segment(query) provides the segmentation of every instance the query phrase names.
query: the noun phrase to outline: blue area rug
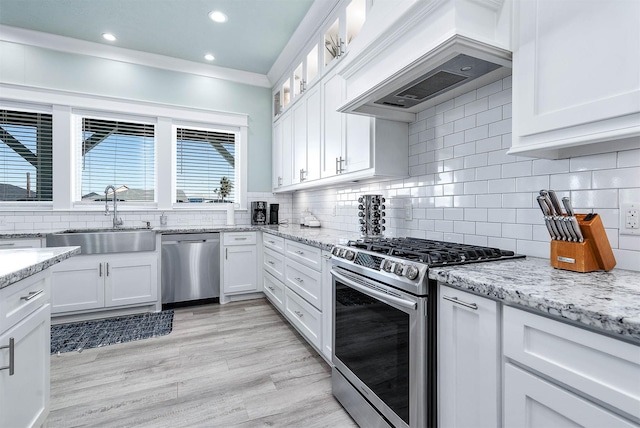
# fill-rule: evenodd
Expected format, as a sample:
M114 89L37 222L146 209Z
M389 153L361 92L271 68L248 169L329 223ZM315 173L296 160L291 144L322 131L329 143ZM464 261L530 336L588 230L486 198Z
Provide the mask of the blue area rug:
M100 347L114 344L140 340L168 334L172 332L174 311L169 310L156 313L149 313L68 324L55 325L51 327L51 354L75 351L80 352L84 349Z

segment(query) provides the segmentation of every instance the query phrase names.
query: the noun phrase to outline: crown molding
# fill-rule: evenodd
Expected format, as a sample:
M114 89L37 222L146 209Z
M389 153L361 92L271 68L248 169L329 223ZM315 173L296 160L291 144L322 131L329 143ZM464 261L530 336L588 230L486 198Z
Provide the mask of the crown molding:
M56 35L4 25L0 25L0 41L4 41L71 53L157 68L255 86L269 88L273 87L266 75L194 62L151 53L128 49Z

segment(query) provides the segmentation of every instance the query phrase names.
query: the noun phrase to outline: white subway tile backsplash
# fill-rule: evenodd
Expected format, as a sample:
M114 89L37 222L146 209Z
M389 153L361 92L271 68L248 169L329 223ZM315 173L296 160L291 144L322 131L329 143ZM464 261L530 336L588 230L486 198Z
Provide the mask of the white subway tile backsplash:
M640 149L631 150L623 151L618 153L617 162L617 167L620 168L631 167L636 166L640 166Z
M608 153L570 158L570 171L587 171L603 169L612 169L617 167L617 152Z
M554 160L507 155L507 151L511 146L511 80L509 76L418 113L416 122L410 124L409 151L410 178L388 182L380 181L365 184L347 185L332 189L296 192L291 198L291 213L309 206L314 213L318 213L323 226L357 232L357 198L363 192L383 192L388 200L400 195L413 198L413 220L405 222L403 207L388 203L388 236L412 236L492 246L533 256L549 257L549 237L535 198L541 188L555 189L559 197L570 196L577 213L598 212L601 216L620 268L640 269L637 238L618 236L619 204L640 202L640 149ZM340 203L337 217L332 216L332 205ZM45 215L43 221L51 221Z
M640 184L640 167L631 167L627 168L622 168L607 170L599 170L593 172L592 185L592 189L617 188L629 188L638 187Z

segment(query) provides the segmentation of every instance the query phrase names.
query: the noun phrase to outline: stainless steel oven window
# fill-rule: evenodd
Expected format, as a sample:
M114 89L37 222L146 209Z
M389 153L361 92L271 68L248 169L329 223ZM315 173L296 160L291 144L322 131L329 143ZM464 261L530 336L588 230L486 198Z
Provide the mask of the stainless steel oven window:
M334 352L333 361L337 368L385 418L395 426L421 426L425 424L427 415L426 388L426 300L389 288L378 282L366 279L339 268L334 268L332 272L334 291Z

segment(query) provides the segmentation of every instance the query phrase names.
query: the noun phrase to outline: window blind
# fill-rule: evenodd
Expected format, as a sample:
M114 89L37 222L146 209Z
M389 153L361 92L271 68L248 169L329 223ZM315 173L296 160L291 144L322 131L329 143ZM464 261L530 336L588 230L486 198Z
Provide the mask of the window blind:
M107 120L83 117L81 123L81 137L78 149L80 157L78 175L82 201L103 201L105 187L112 184L117 188L116 193L118 201L135 201L150 202L154 201L155 179L155 126L151 124Z
M236 134L231 132L182 128L177 128L176 179L177 188L176 195L176 203L206 203L227 202L235 200L235 170ZM227 179L231 186L227 195L221 193L223 176Z
M0 201L52 201L52 114L6 110L0 110Z

